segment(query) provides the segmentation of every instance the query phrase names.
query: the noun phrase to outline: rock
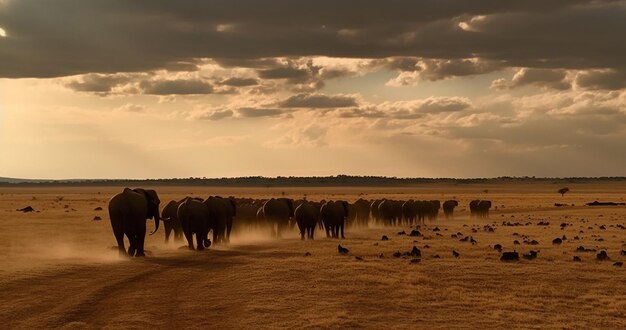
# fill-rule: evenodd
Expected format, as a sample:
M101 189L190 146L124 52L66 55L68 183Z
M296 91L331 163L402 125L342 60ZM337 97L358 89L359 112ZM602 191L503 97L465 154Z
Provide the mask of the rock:
M402 253L398 251L397 251L393 253L393 256L397 258L401 257L402 255Z
M361 261L363 261L363 258L359 256L355 256L355 259Z
M574 256L573 259L574 262L582 262L582 259L578 256Z
M388 241L389 240L388 236L384 235L383 235L381 239L383 241Z
M623 266L623 262L619 261L612 264L614 265L612 266L621 267Z
M530 245L538 245L539 243L538 241L534 240L531 241L527 243Z
M621 250L620 255L622 256L626 256L626 250Z
M434 259L440 259L441 257L437 254L430 256Z
M384 258L384 254L382 253L380 253L379 256L379 258Z
M305 252L304 256L311 256L311 253L309 252Z
M421 251L415 246L413 246L412 251L411 249L410 255L414 257L421 257Z
M417 258L413 258L415 259L411 259L410 264L416 264L421 262L421 259Z
M520 242L518 240L514 240L513 243L515 245L520 245Z
M523 254L522 257L528 260L532 260L536 258L537 258L537 251L532 250L527 254Z
M478 242L474 239L472 238L474 237L470 237L470 241L472 245L476 245L477 243Z
M566 235L564 235L560 238L564 241L567 240L567 239Z
M452 253L455 258L459 258L460 255L457 251L453 250Z
M467 242L469 240L469 236L465 236L465 237L460 239L460 241Z
M406 235L406 233L403 229L403 231L397 233L397 235Z
M605 250L601 250L596 256L596 259L599 261L603 261L611 259L608 256L607 252Z
M33 207L29 206L27 206L21 209L17 209L17 211L20 211L26 213L30 212L34 212L35 211Z
M339 243L338 248L338 252L341 254L347 254L349 251L349 249L342 247Z
M441 230L437 227L436 227L432 229L433 232L437 232Z
M94 208L94 211L101 211L104 209L101 207L98 207Z
M102 218L98 216L95 216L93 219L93 221L98 221L102 220Z
M502 245L500 244L495 244L493 248L499 252L503 251L502 250Z
M512 252L503 252L500 259L502 261L518 261L519 259L519 253L518 253L514 251Z
M423 248L430 248L430 246L428 245L424 245Z
M410 234L408 235L412 237L417 237L422 236L421 232L420 231L415 229L416 230L412 230Z
M562 243L562 239L560 238L555 238L552 242L552 244L557 245L561 244Z

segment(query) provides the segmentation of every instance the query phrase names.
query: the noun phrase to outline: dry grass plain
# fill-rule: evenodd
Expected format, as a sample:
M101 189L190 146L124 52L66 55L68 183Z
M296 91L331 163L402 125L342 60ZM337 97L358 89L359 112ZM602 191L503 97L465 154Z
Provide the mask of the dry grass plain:
M270 239L265 232L244 232L235 236L230 245L214 247L200 253L178 248L184 243L165 243L163 230L145 239L149 257L129 260L118 257L106 210L107 200L122 187L72 187L0 188L0 323L5 329L162 328L393 328L410 329L493 328L626 329L626 267L612 266L615 261L626 261L619 251L626 249L626 231L616 225L626 225L626 207L587 207L582 204L595 200L624 202L626 187L623 183L570 184L571 192L562 197L555 192L560 186L545 184L428 185L399 188L260 188L156 187L163 202L189 195L204 197L217 194L262 198L284 194L293 198L354 200L358 198L439 199L457 198L461 203L453 220L440 219L421 228L424 238L396 234L409 228L348 229L341 244L351 249L348 256L337 254L337 240L327 239L318 230L315 241L300 241L295 230L280 240ZM466 207L470 199L492 199L494 207L488 220L470 218ZM506 251L526 252L539 249L538 259L507 263L499 261L500 254L491 247L501 243ZM422 250L421 262L413 264L410 258L394 258L392 253L409 251L414 245ZM595 261L595 253L574 251L579 246L607 251L611 261ZM476 246L450 237L458 232L475 237ZM523 239L514 232L538 241L539 245L513 245L513 241ZM495 232L470 230L494 223ZM23 213L15 210L29 205L41 212ZM552 245L552 239L567 235L562 245ZM520 222L521 226L502 226L503 221ZM576 205L557 209L554 202ZM581 256L583 262L572 262L573 255ZM452 249L461 253L459 258L452 257ZM536 225L541 220L551 223L545 226ZM390 241L381 241L382 234L389 236ZM561 230L561 222L572 224ZM94 216L102 217L104 221L93 221ZM99 205L105 211L93 211Z

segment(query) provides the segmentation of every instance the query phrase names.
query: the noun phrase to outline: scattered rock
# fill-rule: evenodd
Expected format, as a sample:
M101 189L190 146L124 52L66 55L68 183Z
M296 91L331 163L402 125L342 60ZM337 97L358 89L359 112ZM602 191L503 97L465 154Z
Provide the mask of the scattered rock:
M95 210L93 211L100 211L104 209L101 207L97 207L93 209Z
M614 265L612 266L621 267L623 266L623 262L619 261L612 264Z
M412 251L411 249L410 255L414 257L421 257L421 251L415 246L413 246Z
M599 261L603 261L611 259L608 256L607 252L605 250L601 250L596 256L596 259Z
M531 240L531 241L527 243L530 245L538 245L539 243L539 242L535 240Z
M412 230L410 234L408 235L412 237L417 237L422 236L421 232L420 231L415 229L416 230Z
M17 211L20 211L26 213L30 212L34 212L35 211L33 207L29 206L27 206L21 209L17 209Z
M102 218L98 216L95 216L93 219L93 221L98 221L102 220Z
M441 230L437 227L436 227L432 229L433 232L437 232Z
M461 253L456 252L458 251L453 250L452 253L455 258L459 258L460 254Z
M537 258L537 251L532 250L527 254L523 254L522 257L528 260L532 260L536 258Z
M434 259L440 259L441 257L437 254L430 256Z
M478 242L474 239L472 238L474 237L470 237L470 241L472 245L476 245L477 243Z
M344 247L342 247L339 243L338 248L338 252L341 254L347 254L349 251L350 250Z
M403 229L403 231L397 233L397 235L406 235L406 233Z
M355 259L361 261L363 261L363 258L359 256L355 256Z
M469 236L465 236L465 237L460 239L460 241L467 242L468 241L470 237Z
M512 252L503 252L500 259L502 261L518 261L519 259L519 253L518 253L514 251Z
M520 242L518 240L514 240L513 243L515 245L520 245Z
M621 250L620 255L622 256L626 256L626 250Z
M383 241L388 241L389 240L388 236L384 235L383 235L381 239Z
M552 244L557 245L561 244L562 243L562 239L560 238L555 238L552 242Z
M410 264L416 264L421 262L421 259L417 258L413 258L415 259L411 259Z
M393 253L393 256L397 258L401 257L402 255L402 253L398 251L397 251Z
M305 252L304 256L311 256L311 253L309 252Z
M494 250L498 250L496 251L500 252L502 251L502 246L501 244L497 244L495 245L494 246Z
M379 258L384 258L384 254L382 253L380 253L379 256Z
M573 261L576 262L582 262L582 259L578 256L573 256Z
M423 248L430 248L430 246L428 245L424 245Z

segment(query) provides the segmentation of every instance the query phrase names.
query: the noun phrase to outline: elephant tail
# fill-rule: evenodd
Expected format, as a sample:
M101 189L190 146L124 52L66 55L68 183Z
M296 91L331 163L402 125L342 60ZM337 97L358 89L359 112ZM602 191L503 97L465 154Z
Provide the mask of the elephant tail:
M322 220L321 221L321 217L318 221L319 230L320 229L324 230L322 229L324 229L324 224Z

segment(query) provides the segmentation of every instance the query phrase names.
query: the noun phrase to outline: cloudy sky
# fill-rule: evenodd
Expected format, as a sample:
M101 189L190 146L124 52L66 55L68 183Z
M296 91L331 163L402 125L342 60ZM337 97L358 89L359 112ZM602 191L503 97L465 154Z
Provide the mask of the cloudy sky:
M354 174L420 177L563 176L603 176L626 175L626 1L596 0L340 0L229 0L213 1L119 0L0 0L0 176L34 178L143 178Z

